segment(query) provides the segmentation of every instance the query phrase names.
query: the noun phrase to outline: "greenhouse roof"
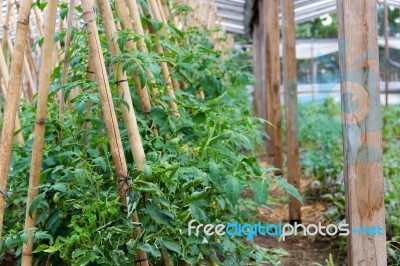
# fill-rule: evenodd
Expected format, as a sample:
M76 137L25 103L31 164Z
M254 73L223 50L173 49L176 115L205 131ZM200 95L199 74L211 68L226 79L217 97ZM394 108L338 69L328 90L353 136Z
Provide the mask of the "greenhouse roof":
M250 25L253 18L253 10L256 9L256 0L216 0L219 14L222 19L221 23L227 31L240 34L250 33ZM331 13L336 10L336 0L294 0L295 4L295 19L296 23L299 23L313 20L323 15ZM386 0L389 6L400 8L400 0ZM379 2L383 2L383 0L378 0Z

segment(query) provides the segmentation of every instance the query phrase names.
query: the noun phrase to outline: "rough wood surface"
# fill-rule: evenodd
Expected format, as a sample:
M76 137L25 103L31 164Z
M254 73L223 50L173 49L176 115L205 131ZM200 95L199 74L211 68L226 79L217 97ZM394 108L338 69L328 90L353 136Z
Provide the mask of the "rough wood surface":
M364 233L360 235L351 233L348 238L348 265L386 265L386 248L383 171L382 164L382 147L379 81L379 64L377 32L377 5L375 1L365 0L354 1L350 0L337 0L339 28L339 57L341 86L344 158L345 166L344 170L346 194L346 210L347 222L350 226L350 230L354 228L358 229L362 226L369 227L374 226L383 228L382 235L368 236Z
M274 166L278 168L282 168L283 153L282 142L282 137L281 126L282 120L280 98L280 65L279 46L280 42L279 25L279 0L268 0L263 4L265 5L264 10L266 10L267 22L266 48L267 64L267 118L274 126L269 126L267 131L271 139L269 147L273 153L274 161Z
M282 27L283 47L283 79L286 115L287 159L287 178L288 182L300 190L300 177L299 160L298 123L297 80L296 42L294 13L294 0L281 0L283 13L282 12L283 29ZM294 222L301 222L301 206L299 201L293 197L289 195L289 221Z

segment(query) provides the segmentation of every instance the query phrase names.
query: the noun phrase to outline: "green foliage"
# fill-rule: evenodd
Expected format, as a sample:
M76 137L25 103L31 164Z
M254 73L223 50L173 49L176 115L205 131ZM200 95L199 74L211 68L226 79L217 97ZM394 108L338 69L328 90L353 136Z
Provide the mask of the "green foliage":
M37 210L34 259L36 264L50 263L56 265L127 265L132 263L139 249L146 251L153 265L161 265L161 247L167 252L174 265L184 261L192 265L198 263L207 264L208 257L220 264L233 265L255 264L267 260L276 266L281 252L252 247L242 239L225 236L187 236L187 223L193 219L206 223L227 223L233 221L247 221L256 215L256 204L266 204L270 182L276 182L298 197L297 192L281 179L273 180L263 175L266 169L261 169L251 152L263 139L263 120L253 117L246 86L254 81L252 75L246 71L238 56L226 51L222 60L222 53L214 50L211 42L207 39L210 33L194 27L182 32L171 25L158 25L170 28L171 36L166 37L146 36L145 41L150 54L124 50L126 41L140 38L131 31L120 31L116 37L123 54L113 58L107 49L102 22L98 21L101 43L110 78L110 84L116 107L124 101L116 94L116 82L111 70L111 64L122 64L127 74L148 164L143 172L135 168L120 108L116 110L132 188L128 196L127 206L121 206L110 150L95 82L85 78L89 55L85 28L75 28L70 49L70 66L67 83L61 87L61 63L52 73L51 96L63 88L67 97L73 89L80 88L81 92L71 100L71 107L61 123L58 119L58 104L53 96L49 99L41 180L40 193L33 203L30 211ZM8 189L12 194L7 202L4 228L0 251L2 257L12 249L18 259L21 253L22 244L26 239L21 222L24 217L35 120L35 106L23 102L20 112L22 131L27 140L25 147L14 147ZM166 103L165 87L158 64L162 61L170 63L172 76L188 85L186 90L177 90L175 100L178 106L179 118L172 115ZM158 93L152 95L153 110L145 117L141 112L134 86L132 71L138 71L142 83L157 89ZM244 190L254 190L256 202L241 197ZM153 49L155 43L160 43L165 49L164 55L157 55ZM147 68L155 75L156 83L152 86L145 72ZM141 224L132 223L133 211L138 213ZM138 225L142 227L142 235L131 238ZM150 124L158 128L160 136L154 137ZM184 7L176 7L175 12L188 12ZM204 91L205 99L197 97L198 91ZM62 4L63 16L67 15L66 6ZM146 21L154 27L154 21ZM75 11L82 12L78 6Z
M334 178L341 173L343 164L342 147L342 132L340 116L340 108L331 98L321 104L317 103L314 104L300 105L299 110L299 117L300 121L299 125L301 154L300 158L301 162L301 167L304 169L306 176L313 176L325 183L328 178Z
M344 183L329 186L329 182L334 181L343 170L342 142L340 116L340 106L329 99L323 103L313 104L309 104L300 106L300 127L301 165L305 172L306 176L316 177L321 183L321 188L319 193L325 193L322 197L333 205L325 214L328 219L339 222L345 218L345 206ZM382 107L383 125L382 132L384 148L383 153L384 157L385 197L386 222L389 239L388 246L388 254L391 262L399 261L400 247L400 225L398 216L400 205L400 196L398 192L400 189L400 169L399 171L400 160L398 154L400 147L400 106Z

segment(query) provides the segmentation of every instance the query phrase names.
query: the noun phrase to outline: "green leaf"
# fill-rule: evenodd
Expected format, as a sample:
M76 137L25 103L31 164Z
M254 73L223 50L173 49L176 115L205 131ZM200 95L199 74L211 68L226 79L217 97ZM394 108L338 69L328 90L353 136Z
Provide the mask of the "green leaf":
M43 231L36 231L34 234L34 238L37 239L52 239L52 236L49 234Z
M191 202L200 200L206 198L209 193L211 189L210 187L206 187L204 190L200 191L196 191L191 194L184 199L184 203L187 204Z
M80 177L84 175L84 170L82 169L75 169L74 173L74 177L76 178Z
M166 240L161 238L160 241L166 248L179 254L181 253L181 248L180 244L174 241Z
M46 195L46 192L44 192L40 194L34 199L29 207L28 213L31 218L32 218L32 215L34 211L40 204L42 202Z
M286 192L294 197L300 202L303 204L303 200L301 196L297 190L294 186L290 184L285 180L281 177L277 176L276 178L275 176L275 181L279 187L283 188Z
M252 184L252 189L254 193L254 198L257 204L261 205L265 203L268 197L269 184L269 180L266 178L262 177L260 178L255 180Z
M146 204L146 208L150 216L156 223L163 224L168 226L172 226L172 218L160 210L155 204L151 202L147 202Z
M240 183L239 180L232 175L226 175L225 180L225 187L224 185L225 192L227 195L227 197L232 204L235 205L239 199L242 192L242 188Z
M54 185L50 188L53 188L55 190L66 193L67 191L67 185L64 183L58 183Z
M197 124L201 124L205 122L207 117L206 118L206 113L202 112L201 112L197 114L193 117L192 121Z
M140 249L148 253L150 253L153 257L160 258L161 256L161 254L156 245L152 245L148 243L144 243L146 244L140 245Z
M105 171L106 173L107 169L107 164L104 158L103 157L99 157L93 160L96 165L101 167L103 171Z
M189 204L190 212L195 219L200 222L203 222L207 221L207 216L206 214L201 208L194 204Z

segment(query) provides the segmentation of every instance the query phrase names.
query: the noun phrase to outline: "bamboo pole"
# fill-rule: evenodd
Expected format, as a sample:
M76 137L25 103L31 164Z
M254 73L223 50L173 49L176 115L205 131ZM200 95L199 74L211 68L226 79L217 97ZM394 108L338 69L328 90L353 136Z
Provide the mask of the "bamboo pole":
M5 20L4 22L2 18L1 17L1 21L3 25L3 31L2 44L3 52L6 46L8 38L9 40L8 32L8 28L10 16L11 10L11 5L12 5L9 0L7 2L7 8Z
M24 68L25 76L27 77L28 81L28 87L30 95L34 96L35 92L35 86L33 81L32 74L30 69L29 64L27 60L27 58L25 55L24 60Z
M40 16L38 9L38 7L34 7L36 8L33 8L34 14L36 25L37 28L40 36L43 36L42 22Z
M354 1L350 0L337 0L337 6L339 37L339 65L341 84L342 119L343 139L346 212L346 220L349 225L350 230L354 229L358 232L351 231L347 239L348 265L379 266L387 264L384 195L384 183L382 153L382 141L379 81L379 61L377 27L377 5L375 1L365 0ZM374 235L368 235L369 230L373 227ZM354 109L354 102L360 102L358 107Z
M167 62L165 61L161 61L160 63L162 74L166 87L166 91L168 96L174 99L175 98L175 94L173 89L172 88L172 82ZM162 22L163 20L161 16L160 11L157 4L154 0L149 0L150 9L152 10L155 19ZM179 116L180 115L176 112L177 110L177 106L175 102L173 101L168 101L169 108L172 110L172 114L175 116ZM161 56L163 56L164 52L162 47L161 44L157 43L155 45L155 49L157 53ZM163 33L159 31L156 35L159 35ZM135 1L137 0L133 0L131 1Z
M130 189L130 184L125 157L115 112L105 66L101 48L93 5L93 0L81 0L81 3L83 11L83 16L88 33L90 54L96 75L103 112L104 116L104 120L109 137L111 152L118 179L120 196L123 204L126 204L126 200L127 194ZM148 266L147 254L143 251L139 251L137 258L135 262L138 265ZM141 228L138 226L135 231L136 236L141 235ZM139 222L139 220L136 212L134 212L133 219L135 222Z
M3 51L0 46L0 69L1 75L3 79L6 84L8 83L10 78L9 75L8 67L7 67ZM24 139L21 131L15 137L16 140L19 145L22 146L24 145ZM21 129L21 126L19 116L17 111L15 125L15 131L17 131ZM7 89L4 89L3 94L6 101L8 100L7 93Z
M286 132L287 142L287 181L300 191L300 180L299 157L299 141L298 127L297 76L296 51L296 40L294 14L294 4L293 0L281 0L282 19L283 54L283 80L285 97L286 123L287 128ZM300 202L292 196L289 196L289 220L292 224L297 223L301 223L301 209Z
M146 160L144 151L133 105L126 74L122 70L122 65L118 63L118 66L114 66L114 70L118 85L118 91L120 96L125 100L128 105L127 108L124 104L120 104L123 113L123 117L126 127L131 148L131 150L137 169L142 170L146 164ZM98 5L108 43L109 50L112 56L116 56L121 53L121 52L115 38L112 37L116 35L117 30L111 8L108 1L104 0L97 0Z
M45 129L45 124L47 113L47 106L50 82L50 77L52 70L53 47L55 30L55 24L57 12L57 0L49 0L48 2L46 16L45 36L43 45L39 80L37 110L36 113L36 121L34 129L34 138L32 150L32 154L28 193L26 208L25 223L24 230L27 235L27 243L23 245L21 266L28 266L32 265L33 253L32 255L33 245L33 229L36 224L36 210L33 211L32 215L29 214L29 210L32 203L39 193L40 175L42 164Z
M31 2L28 0L22 0L21 7L19 13L16 31L14 54L11 66L11 73L8 88L7 101L5 107L3 124L0 141L0 191L2 195L0 198L0 236L1 238L4 216L4 207L6 196L6 190L11 154L12 141L15 124L15 118L18 110L20 97L20 86L22 78L22 74L23 60L29 23L29 15L31 6Z
M137 91L142 108L143 114L148 114L151 110L151 104L150 99L147 88L146 84L141 84L137 70L133 74L133 75ZM128 15L127 10L126 3L122 0L115 0L115 4L118 16L121 20L121 24L123 29L132 29L133 27ZM132 41L128 41L126 44L128 50L136 50L136 44ZM150 83L155 81L154 77L150 70L146 69L146 73L150 80L149 84Z
M168 24L169 10L165 0L155 0L157 1L155 4L160 14L161 22L163 22L165 30L164 30L167 35L169 32L168 28L166 28L167 24ZM177 80L171 75L170 74L171 84L173 89L176 90L180 88L178 80ZM180 46L179 45L177 41L175 41L176 45ZM173 93L173 97L175 96Z
M144 31L141 22L140 13L139 15L137 0L126 0L129 10L133 20L133 27L136 32L140 35L144 36ZM163 78L167 86L166 92L170 98L175 98L175 94L171 87L172 82L169 75L167 64L165 61L160 63L162 70ZM147 48L143 39L144 38L140 38L137 43L138 47L143 53L148 53ZM168 103L169 107L172 111L172 114L176 116L179 115L176 111L177 111L177 105L173 100L169 100ZM158 49L162 48L158 43L159 48L156 47L158 53L163 50ZM146 70L148 75L154 76L153 75L150 70ZM150 80L154 80L151 77Z
M30 65L31 69L33 69L34 73L35 73L36 81L37 81L36 84L38 85L39 72L36 65L34 60L33 58L33 54L32 50L30 46L30 42L28 36L26 39L26 44L28 61Z
M74 16L75 0L70 0L68 12L67 25L67 31L65 39L65 53L63 62L62 75L61 86L62 86L66 83L68 71L69 64L68 59L69 61L69 49L71 40L72 30L73 24L72 26ZM65 105L64 94L64 89L62 88L59 95L60 96L59 101L59 119L61 124L64 118Z
M33 81L32 74L30 69L29 64L27 60L27 56L24 56L23 66L23 70L28 81L28 87L29 93L28 93L32 98L29 99L31 102L35 93L35 86ZM13 53L13 45L11 41L11 38L7 38L7 46L10 57L12 57Z

